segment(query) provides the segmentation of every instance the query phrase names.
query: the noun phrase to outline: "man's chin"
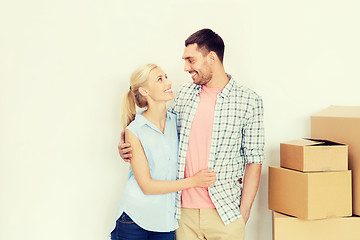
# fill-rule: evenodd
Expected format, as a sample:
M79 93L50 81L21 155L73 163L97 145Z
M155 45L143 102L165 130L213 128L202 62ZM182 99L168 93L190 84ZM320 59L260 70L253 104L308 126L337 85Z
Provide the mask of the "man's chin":
M193 83L197 85L202 85L200 86L206 85L209 81L198 79L193 79Z
M202 82L198 82L200 81L193 80L193 83L197 85L204 85L204 83Z

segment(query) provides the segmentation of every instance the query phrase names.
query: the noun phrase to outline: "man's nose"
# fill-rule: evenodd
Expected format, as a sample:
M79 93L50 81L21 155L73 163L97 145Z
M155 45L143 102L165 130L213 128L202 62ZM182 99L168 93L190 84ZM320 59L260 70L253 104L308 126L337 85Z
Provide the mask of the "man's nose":
M185 72L189 72L191 69L191 68L186 62L184 65L184 70Z

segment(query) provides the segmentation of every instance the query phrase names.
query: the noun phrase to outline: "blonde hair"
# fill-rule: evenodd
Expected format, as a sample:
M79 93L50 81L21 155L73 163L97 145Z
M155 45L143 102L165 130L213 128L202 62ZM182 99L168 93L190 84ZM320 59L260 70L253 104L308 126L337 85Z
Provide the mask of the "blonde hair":
M144 108L148 106L146 98L139 93L139 88L144 86L147 82L150 72L154 69L158 68L158 66L154 64L144 64L135 69L130 78L130 88L124 96L122 101L121 108L121 117L123 129L127 127L135 118L136 112L136 108L135 104L140 108Z

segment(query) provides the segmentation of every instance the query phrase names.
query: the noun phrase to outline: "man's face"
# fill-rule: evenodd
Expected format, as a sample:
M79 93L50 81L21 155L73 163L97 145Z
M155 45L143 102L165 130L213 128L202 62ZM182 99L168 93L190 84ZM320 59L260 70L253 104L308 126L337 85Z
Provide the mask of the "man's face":
M195 44L191 44L184 48L183 59L185 60L184 71L188 72L190 73L194 83L198 85L204 85L208 83L212 78L212 71L209 62L208 54L204 57L203 54L196 43Z

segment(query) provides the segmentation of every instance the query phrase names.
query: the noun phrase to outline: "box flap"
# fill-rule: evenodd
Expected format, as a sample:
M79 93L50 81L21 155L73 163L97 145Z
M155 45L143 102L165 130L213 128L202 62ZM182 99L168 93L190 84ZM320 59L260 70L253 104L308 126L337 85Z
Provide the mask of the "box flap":
M283 143L284 144L286 144L298 146L326 146L343 145L347 145L345 144L336 142L328 140L323 139L307 138L302 138L304 139L300 139L288 141Z
M298 146L310 146L314 145L321 144L321 142L309 140L310 139L295 139L297 140L293 140L285 142L282 144L286 144Z
M313 146L329 146L340 145L344 145L344 146L348 144L341 143L339 142L335 142L330 140L324 139L308 138L303 138L305 139L313 142L317 142L317 144L313 144Z
M286 213L281 213L276 211L272 211L273 213L274 218L286 218L286 219L290 218L297 219L297 218L290 215L284 214Z
M333 105L311 116L318 117L335 117L354 118L360 118L360 106L335 106Z

